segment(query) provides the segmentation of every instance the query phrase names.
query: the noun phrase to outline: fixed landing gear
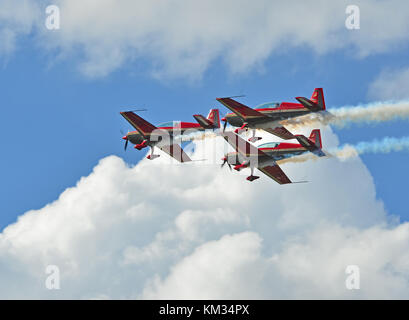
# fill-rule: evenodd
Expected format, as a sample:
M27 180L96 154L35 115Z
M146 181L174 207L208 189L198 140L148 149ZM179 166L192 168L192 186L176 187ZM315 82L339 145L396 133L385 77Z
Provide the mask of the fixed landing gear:
M248 129L248 124L246 123L244 123L241 127L234 130L235 133L238 134L242 133L243 131L247 131Z
M147 140L144 140L143 142L134 146L134 148L138 150L142 150L142 149L147 147L148 146L147 144Z
M253 133L252 137L248 139L248 141L253 143L258 141L262 139L261 137L257 137L255 136L256 130L253 129L252 131Z
M254 167L251 167L251 175L246 178L246 180L250 181L251 182L255 180L260 178L259 176L255 176L253 175L254 171Z
M157 158L161 156L159 155L152 154L154 153L154 147L151 147L151 154L147 156L147 159L152 160L156 159Z
M261 137L252 137L248 139L248 141L253 143L258 141L262 139Z
M157 158L161 156L159 155L149 155L148 154L147 159L152 160L156 159Z

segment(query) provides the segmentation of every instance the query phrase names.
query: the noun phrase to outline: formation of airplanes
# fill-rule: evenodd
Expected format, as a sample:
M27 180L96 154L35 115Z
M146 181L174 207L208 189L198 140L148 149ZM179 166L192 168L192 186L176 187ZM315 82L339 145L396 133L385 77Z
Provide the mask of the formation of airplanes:
M253 108L249 107L235 100L231 97L215 99L232 111L220 120L219 109L211 109L207 117L200 115L193 115L197 123L187 122L169 122L156 126L150 123L132 111L119 112L132 125L135 130L127 133L123 138L125 142L125 151L130 141L138 151L150 146L150 153L147 157L150 161L160 156L154 153L156 147L180 162L187 162L192 161L179 144L175 137L188 131L192 132L208 130L218 130L219 134L236 150L225 155L222 160L222 165L234 166L234 170L239 171L246 168L251 169L251 174L247 177L247 181L254 181L260 177L254 175L254 169L257 169L280 184L286 184L293 183L286 175L276 162L280 160L310 152L319 157L326 156L322 149L322 142L320 130L315 128L308 137L291 133L282 123L283 121L313 113L323 113L327 112L322 88L316 88L310 99L302 97L294 98L300 103L286 102L267 103ZM256 129L261 129L282 139L287 140L295 139L299 143L279 142L270 142L262 144L257 147L253 144L262 138L256 136ZM246 141L239 134L248 130L252 130L252 136ZM233 131L226 131L227 123L237 128ZM225 122L222 129L220 121Z

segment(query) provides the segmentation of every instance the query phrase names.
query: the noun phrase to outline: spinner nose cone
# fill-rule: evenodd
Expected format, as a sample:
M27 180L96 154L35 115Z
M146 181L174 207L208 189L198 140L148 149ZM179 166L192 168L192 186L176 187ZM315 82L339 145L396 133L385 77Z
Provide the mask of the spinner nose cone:
M128 140L128 136L126 135L127 136L123 136L122 139L124 140Z

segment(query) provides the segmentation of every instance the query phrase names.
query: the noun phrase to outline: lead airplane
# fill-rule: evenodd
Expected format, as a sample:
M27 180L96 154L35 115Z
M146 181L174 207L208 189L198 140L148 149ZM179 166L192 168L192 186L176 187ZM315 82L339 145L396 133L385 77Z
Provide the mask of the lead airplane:
M226 127L227 123L237 128L234 132L238 134L246 130L253 129L253 136L247 140L251 142L255 142L261 139L261 137L255 137L255 129L262 129L281 138L286 140L295 138L295 136L290 132L280 123L281 121L315 112L325 112L325 102L322 88L315 88L313 93L311 99L303 97L295 97L299 103L286 102L276 103L268 103L260 105L254 109L244 105L231 98L217 98L217 100L233 112L228 114L221 120L225 122L223 132Z
M320 157L325 156L325 154L322 150L322 143L320 129L314 129L308 139L303 135L294 135L299 143L273 142L266 143L256 147L245 140L233 132L226 132L222 133L224 139L237 151L226 154L222 160L222 167L227 163L229 166L234 165L234 169L238 171L247 168L251 168L251 175L247 177L247 181L254 181L260 177L253 175L255 167L256 168L280 184L285 184L292 183L279 166L276 161L300 155L307 152L311 152Z
M120 113L137 131L128 132L123 138L125 141L125 149L126 151L129 141L136 146L133 148L140 150L149 146L151 148L151 152L147 157L147 159L152 160L160 156L154 154L154 147L157 147L171 156L181 162L187 162L192 160L189 157L177 143L174 143L173 133L182 134L188 130L197 131L202 131L208 129L215 129L220 128L219 109L211 109L207 118L201 115L192 115L198 123L184 122L170 122L160 125L157 127L147 121L133 112L129 111Z

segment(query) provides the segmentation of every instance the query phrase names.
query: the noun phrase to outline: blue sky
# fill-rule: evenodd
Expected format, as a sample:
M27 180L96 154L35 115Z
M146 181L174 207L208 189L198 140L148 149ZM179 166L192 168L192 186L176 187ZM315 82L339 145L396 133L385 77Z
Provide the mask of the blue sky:
M193 121L191 115L197 113L206 114L211 107L218 106L223 113L227 111L215 101L216 97L246 93L242 101L251 106L267 101L294 101L293 97L300 95L309 97L314 87L324 87L327 107L335 107L372 101L367 96L368 86L385 67L396 68L405 64L408 50L358 59L342 52L338 52L318 57L310 54L307 50L293 50L284 54L271 56L265 63L262 71L255 71L234 76L220 62L215 62L199 81L152 79L143 69L137 76L133 72L135 65L131 64L102 79L88 79L83 77L72 67L76 62L70 60L50 65L50 57L37 49L28 36L20 39L21 47L12 58L3 63L0 79L3 89L0 99L3 112L1 129L1 139L4 152L0 160L2 173L1 193L6 200L0 203L0 223L1 229L16 220L17 216L31 209L37 209L56 199L62 191L76 183L81 176L87 175L102 157L113 154L123 157L128 163L136 163L145 153L130 149L124 154L120 130L126 131L131 128L118 114L122 106L146 107L149 111L143 114L150 121L155 124L170 120ZM409 219L405 204L406 184L409 174L406 169L407 154L403 152L384 155L362 155L363 159L374 178L379 198L383 200L389 212L400 216L404 220ZM342 143L352 143L377 137L409 135L407 121L395 121L387 124L368 126L352 126L346 129L336 130Z

